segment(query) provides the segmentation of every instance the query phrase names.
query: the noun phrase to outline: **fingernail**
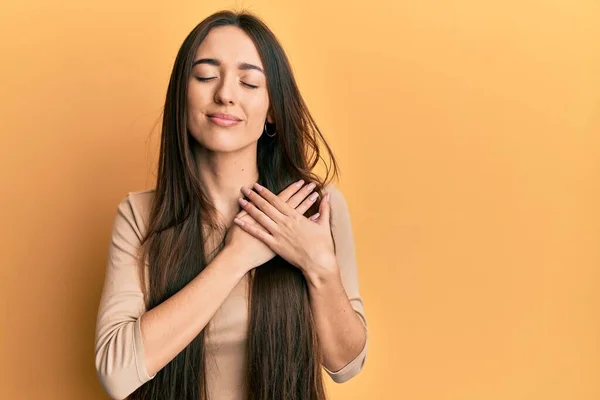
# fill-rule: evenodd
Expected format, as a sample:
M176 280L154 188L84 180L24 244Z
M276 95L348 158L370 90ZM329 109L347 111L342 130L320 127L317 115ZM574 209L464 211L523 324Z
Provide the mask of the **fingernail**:
M244 206L248 203L245 199L241 198L238 199L238 200L240 204Z
M319 193L315 192L313 193L309 196L309 198L312 202L313 201L317 199L318 195L318 194Z
M263 187L264 186L259 185L261 184L255 183L254 186L258 192L262 191Z
M296 183L297 186L302 186L304 184L304 180L300 179L302 180L300 180L297 182Z
M308 186L308 190L313 190L315 187L317 185L313 182L311 182Z
M325 199L329 204L330 200L330 193L327 193L325 196Z

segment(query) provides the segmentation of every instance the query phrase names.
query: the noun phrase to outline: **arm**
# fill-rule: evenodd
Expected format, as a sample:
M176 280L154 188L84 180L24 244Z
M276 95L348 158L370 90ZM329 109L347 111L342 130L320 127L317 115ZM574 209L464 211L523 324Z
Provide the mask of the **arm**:
M159 305L141 316L141 328L144 345L147 369L150 374L154 374L161 369L186 347L205 327L228 296L244 275L245 271L238 267L232 268L232 265L238 265L226 250L223 250L207 265L205 269L181 290Z
M188 345L207 324L223 302L247 271L237 266L243 264L234 259L224 250L217 255L198 276L177 293L156 307L146 312L137 267L136 257L142 232L137 223L141 219L130 195L119 204L113 228L104 285L98 313L95 344L95 362L98 376L107 393L114 398L124 398L150 379Z
M320 275L307 277L312 310L324 358L324 368L334 381L339 383L347 381L359 373L365 362L367 350L367 330L363 307L363 302L359 294L356 259L352 229L347 204L341 192L331 184L327 190L330 194L331 198L332 233L336 243L336 264L325 268L311 268L324 272Z

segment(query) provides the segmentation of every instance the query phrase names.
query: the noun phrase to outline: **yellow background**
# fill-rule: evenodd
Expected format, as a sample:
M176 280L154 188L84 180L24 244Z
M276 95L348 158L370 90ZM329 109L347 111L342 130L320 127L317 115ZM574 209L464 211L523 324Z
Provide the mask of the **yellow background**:
M482 400L600 399L600 218L600 4L597 0L421 1L185 1L169 3L161 1L3 1L0 13L0 162L1 194L0 281L0 399L104 399L95 375L93 356L95 317L104 275L110 229L118 203L129 192L153 187L161 107L176 51L189 31L202 19L220 8L245 7L263 17L284 44L309 107L334 148L342 167L341 187L351 209L359 262L360 283L370 329L370 349L364 371L345 385L327 384L333 399Z

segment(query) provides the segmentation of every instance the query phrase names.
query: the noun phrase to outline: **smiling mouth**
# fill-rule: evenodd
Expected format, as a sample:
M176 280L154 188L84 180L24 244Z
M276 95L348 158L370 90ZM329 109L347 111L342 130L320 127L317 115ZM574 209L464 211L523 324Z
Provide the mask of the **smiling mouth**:
M210 117L214 117L223 119L230 120L240 121L241 119L231 114L218 112L219 113L215 113L207 114L209 118Z
M235 125L241 122L241 120L235 119L231 119L235 117L232 117L217 115L209 115L208 118L211 122L219 126L227 127Z

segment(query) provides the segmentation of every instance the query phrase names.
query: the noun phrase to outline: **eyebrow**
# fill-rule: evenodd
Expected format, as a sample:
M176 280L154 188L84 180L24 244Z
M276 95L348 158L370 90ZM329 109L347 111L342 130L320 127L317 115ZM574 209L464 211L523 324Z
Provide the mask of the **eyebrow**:
M221 64L220 60L215 59L211 58L204 58L194 61L194 62L192 66L193 67L198 64L206 64L216 66L220 66ZM243 62L242 62L238 64L238 69L243 70L257 70L264 74L265 74L263 70L263 69L258 66L251 64Z

